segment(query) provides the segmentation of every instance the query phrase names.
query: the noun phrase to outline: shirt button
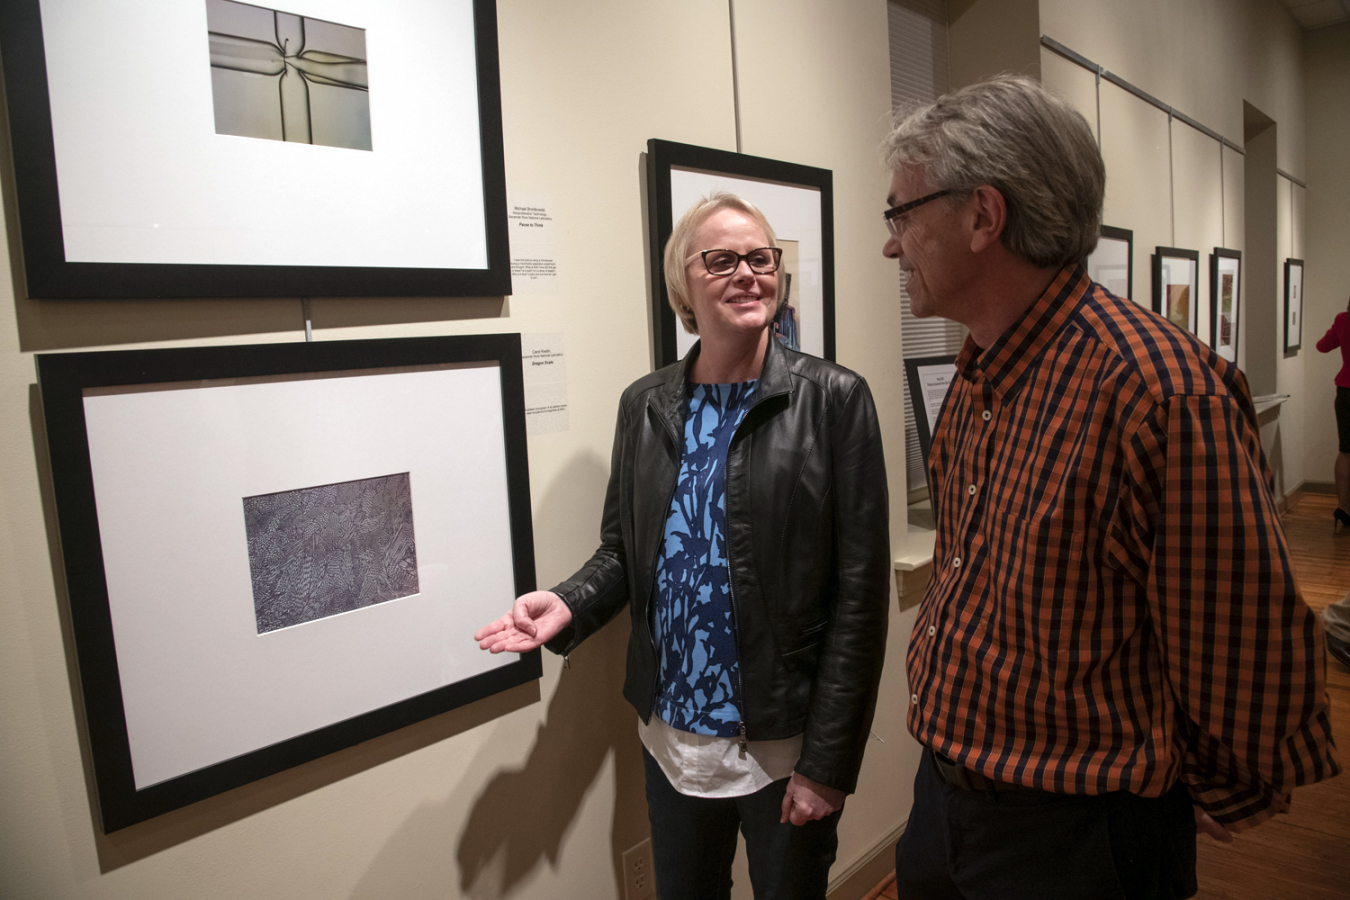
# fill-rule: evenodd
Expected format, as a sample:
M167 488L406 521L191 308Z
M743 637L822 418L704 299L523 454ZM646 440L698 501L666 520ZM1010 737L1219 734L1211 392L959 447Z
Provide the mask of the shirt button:
M929 626L928 631L928 636L934 636L936 633L936 626Z
M911 699L912 703L917 705L919 701L918 694L912 694Z
M983 420L987 422L991 420L992 416L991 411L987 410L984 410L981 415Z
M968 493L973 497L977 492L977 486L974 484L970 484L968 487Z
M953 568L959 569L961 565L961 558L957 557L953 559Z

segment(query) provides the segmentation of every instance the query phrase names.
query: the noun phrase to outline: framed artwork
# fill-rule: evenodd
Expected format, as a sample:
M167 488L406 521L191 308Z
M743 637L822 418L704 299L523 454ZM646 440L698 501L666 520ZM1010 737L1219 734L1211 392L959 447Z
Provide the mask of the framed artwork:
M1221 357L1233 363L1237 363L1239 319L1241 308L1240 285L1241 263L1241 252L1217 247L1210 256L1211 336L1210 345Z
M1116 296L1133 299L1132 270L1132 230L1103 225L1097 247L1087 260L1088 276Z
M1284 351L1286 357L1296 355L1301 347L1304 261L1300 259L1288 258L1284 264Z
M834 309L834 263L831 170L661 140L648 141L647 169L652 316L657 369L681 359L698 338L686 332L669 305L663 270L663 250L677 220L697 201L715 191L729 191L752 201L765 215L784 250L779 272L780 309L774 331L789 347L832 360L835 356Z
M519 335L503 334L38 355L37 363L72 622L103 830L114 831L539 677L539 653L490 655L479 651L471 635L535 585Z
M36 298L79 298L499 295L511 293L494 0L259 0L103 0L13 0L0 5L0 29L27 295Z
M943 355L915 358L906 358L904 362L911 401L925 469L927 469L931 445L941 409L951 385L956 376L955 355Z
M1152 258L1153 310L1192 334L1198 334L1198 251L1159 246Z

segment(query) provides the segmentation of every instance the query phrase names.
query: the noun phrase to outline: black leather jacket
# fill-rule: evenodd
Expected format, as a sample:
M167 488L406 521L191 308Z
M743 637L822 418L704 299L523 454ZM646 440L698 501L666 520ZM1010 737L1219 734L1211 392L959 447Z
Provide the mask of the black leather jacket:
M790 351L771 337L754 402L732 439L727 458L725 506L731 593L741 680L742 735L753 741L804 735L797 771L816 782L853 792L873 715L885 648L891 570L886 479L880 435L871 394L861 376L827 361ZM698 345L680 362L637 380L621 396L598 551L573 577L553 588L572 611L573 623L547 645L555 652L566 653L629 605L632 619L624 694L645 722L651 717L657 686L657 652L651 632L653 581L668 511L681 464L688 370L699 351Z

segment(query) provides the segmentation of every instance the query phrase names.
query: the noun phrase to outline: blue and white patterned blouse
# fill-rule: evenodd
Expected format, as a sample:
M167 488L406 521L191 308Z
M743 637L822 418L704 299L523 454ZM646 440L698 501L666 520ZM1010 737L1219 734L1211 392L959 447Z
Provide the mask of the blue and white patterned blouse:
M725 537L725 467L730 440L752 403L756 381L733 384L694 384L688 388L683 459L666 525L662 553L657 565L655 588L655 635L659 660L659 688L655 710L659 718L678 729L702 735L734 738L739 732L739 681Z

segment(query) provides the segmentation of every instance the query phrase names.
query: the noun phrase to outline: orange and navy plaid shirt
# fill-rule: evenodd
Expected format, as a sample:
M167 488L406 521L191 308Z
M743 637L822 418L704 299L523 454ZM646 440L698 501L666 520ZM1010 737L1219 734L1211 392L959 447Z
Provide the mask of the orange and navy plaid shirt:
M1081 268L1065 268L1016 325L984 352L969 339L957 359L958 374L942 407L930 455L930 484L938 530L932 578L923 599L908 654L909 729L922 743L992 779L1060 792L1093 794L1121 790L1158 797L1180 777L1197 804L1226 826L1244 829L1287 807L1291 788L1339 772L1329 726L1320 625L1298 593L1248 390L1242 373L1180 328L1091 282Z

